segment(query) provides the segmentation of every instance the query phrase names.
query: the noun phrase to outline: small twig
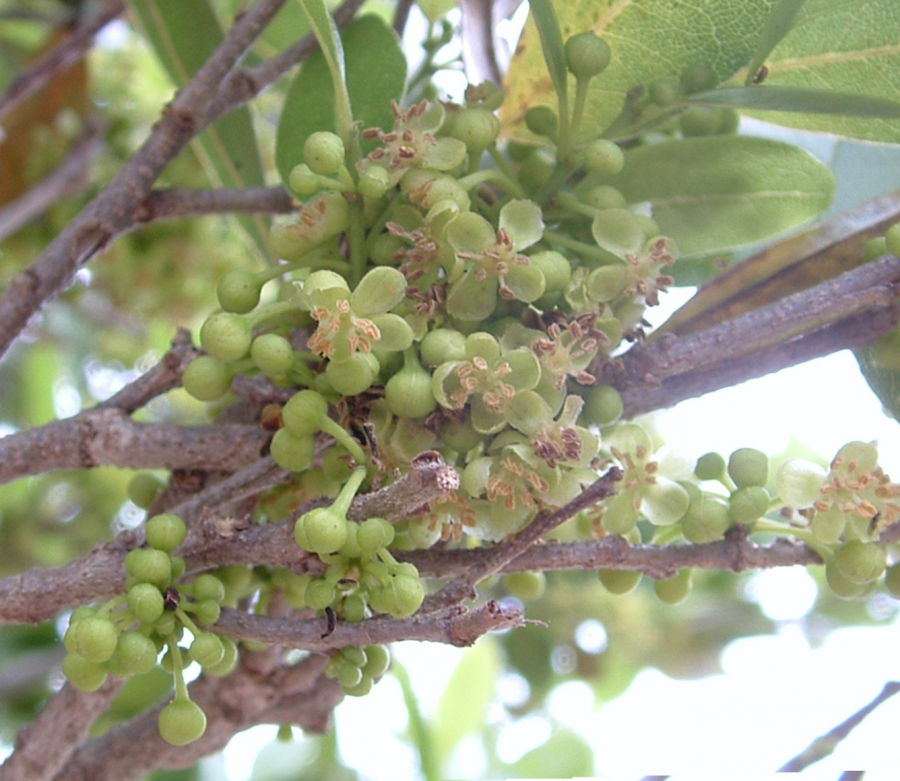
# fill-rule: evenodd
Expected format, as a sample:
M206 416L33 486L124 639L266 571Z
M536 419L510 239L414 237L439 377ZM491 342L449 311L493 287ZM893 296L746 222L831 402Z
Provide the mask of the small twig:
M222 213L262 213L266 214L291 212L297 208L291 196L281 186L237 189L164 189L152 191L136 208L134 218L137 227L146 223Z
M830 755L845 738L871 713L882 704L900 691L900 682L892 681L885 684L879 695L873 700L840 724L825 734L818 737L802 752L779 768L779 772L798 772Z
M459 602L475 595L474 586L526 551L543 535L583 510L616 493L614 484L623 474L619 468L611 467L606 473L565 506L553 512L542 511L523 529L504 542L494 546L481 562L466 569L466 573L458 577L436 593L427 597L425 610L432 610Z
M107 0L97 15L72 31L56 46L15 76L0 98L0 120L4 117L26 98L34 93L50 81L55 75L83 57L94 41L94 37L100 30L124 11L124 3L120 0Z
M18 230L27 223L40 215L60 200L75 194L85 187L88 168L91 163L101 152L103 148L102 134L96 123L89 123L82 134L74 143L64 159L51 173L20 196L0 209L0 241Z

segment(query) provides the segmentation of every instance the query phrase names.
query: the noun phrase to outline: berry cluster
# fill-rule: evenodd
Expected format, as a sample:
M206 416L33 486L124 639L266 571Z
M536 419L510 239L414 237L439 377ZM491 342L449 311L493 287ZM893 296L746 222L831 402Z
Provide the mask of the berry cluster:
M206 720L202 710L189 698L183 675L184 668L193 661L199 664L207 675L223 677L233 671L238 662L238 650L234 642L206 628L215 624L227 595L223 582L212 574L200 574L191 583L174 585L184 571L184 561L171 553L185 540L186 528L183 520L170 512L152 516L146 523L147 546L131 550L126 556L126 593L98 607L81 607L73 611L64 639L67 654L63 661L63 672L72 685L83 691L94 691L103 684L107 676L128 677L148 672L155 667L160 653L162 666L175 677L175 693L173 701L163 708L159 717L160 734L170 743L182 746L199 738L204 733ZM189 646L180 646L186 629L193 637Z

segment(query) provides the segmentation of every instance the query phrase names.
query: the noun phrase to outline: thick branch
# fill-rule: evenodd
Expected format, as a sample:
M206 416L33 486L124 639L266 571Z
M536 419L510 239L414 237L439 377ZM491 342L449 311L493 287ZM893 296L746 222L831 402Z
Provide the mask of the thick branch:
M94 693L84 693L67 684L50 698L34 721L22 728L16 736L15 751L0 768L0 781L47 781L53 778L68 761L72 753L85 738L94 722L108 707L123 685L123 680L109 679Z
M312 656L293 667L260 672L246 664L224 681L213 678L202 677L189 686L191 698L207 715L207 730L198 741L183 747L171 746L160 737L157 726L158 713L165 702L100 737L86 741L71 757L63 770L55 777L57 781L126 781L143 778L151 771L158 768L173 769L191 766L202 757L221 749L235 733L256 725L271 722L271 713L281 711L286 703L291 705L290 720L308 731L322 732L329 725L331 712L342 696L337 681L322 676L328 657Z
M900 260L887 256L844 273L837 278L787 297L775 303L699 332L678 336L663 334L653 342L636 345L619 360L607 364L600 373L599 382L613 385L620 390L626 403L625 415L629 417L790 366L834 350L862 346L889 332L897 324L898 312L894 299L895 287L900 280Z
M215 630L235 640L250 639L312 651L324 651L351 646L361 646L410 640L445 643L459 647L470 646L481 636L489 632L503 630L524 625L524 613L518 608L503 607L493 599L470 611L457 606L444 611L398 619L381 616L354 623L339 621L332 632L326 632L326 621L325 617L303 620L254 615L235 610L224 609Z
M102 465L136 469L148 468L183 469L235 472L257 461L270 437L269 433L257 426L219 425L188 427L137 422L118 409L106 407L90 409L72 418L54 421L43 426L7 436L0 440L0 483L35 474L63 469L86 469Z

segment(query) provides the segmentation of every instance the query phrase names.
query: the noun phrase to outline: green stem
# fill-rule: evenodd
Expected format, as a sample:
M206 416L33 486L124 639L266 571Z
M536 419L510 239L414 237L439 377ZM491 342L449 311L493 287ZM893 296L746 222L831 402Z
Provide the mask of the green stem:
M184 608L179 606L175 610L175 615L182 624L196 637L196 636L202 632L196 626Z
M576 91L571 128L571 135L575 137L582 121L587 98L590 79L576 79Z
M247 321L252 328L269 319L300 310L300 307L295 303L288 301L282 301L265 305L247 314Z
M608 263L610 254L603 250L599 247L590 245L572 238L564 234L551 230L545 230L543 236L544 239L552 243L574 251L585 257L602 261Z
M585 216L593 220L601 210L584 203L571 193L567 192L559 192L556 196L556 200L562 207L568 211Z
M527 197L525 192L516 180L509 176L505 172L495 169L486 169L469 174L457 181L466 191L470 191L482 183L489 182L501 187L517 197L522 198Z
M361 447L353 437L335 421L327 417L320 422L320 430L330 435L339 443L345 447L355 460L358 466L364 467L366 460L365 454Z
M366 466L358 466L342 488L338 496L331 505L331 509L345 518L348 510L366 475L367 471Z
M765 518L760 518L750 525L750 533L766 533L775 534L780 536L789 535L802 542L812 549L826 562L831 558L832 552L829 547L817 539L810 530L775 522Z
M367 254L365 244L366 235L365 226L365 218L362 199L352 199L350 203L350 224L347 233L350 250L350 284L353 288L359 283L366 270Z
M166 637L166 641L173 660L173 673L175 689L175 693L173 701L182 702L188 702L190 699L184 679L183 672L183 662L180 649L174 635L170 635Z

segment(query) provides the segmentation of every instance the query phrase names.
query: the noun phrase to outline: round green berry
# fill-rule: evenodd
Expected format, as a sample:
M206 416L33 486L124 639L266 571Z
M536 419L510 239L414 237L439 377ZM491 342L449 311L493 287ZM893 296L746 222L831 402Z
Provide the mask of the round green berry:
M127 675L136 675L148 672L156 666L157 658L157 648L154 642L146 635L138 631L130 631L124 633L119 639L113 658L118 668Z
M326 375L334 390L342 396L353 396L358 395L368 390L378 377L380 366L376 357L371 353L364 353L356 352L346 359L341 361L330 360L326 368Z
M390 654L387 648L382 645L374 645L365 647L366 658L366 662L362 669L364 674L371 679L376 679L383 675L388 669L390 665Z
M322 395L312 390L302 390L291 397L282 410L282 420L285 427L296 437L308 436L318 431L322 421L328 414L328 404Z
M206 573L200 575L192 582L191 586L192 594L197 601L210 600L220 603L225 600L225 587L222 581L214 575Z
M96 691L106 681L107 671L103 665L89 661L76 653L69 653L64 658L62 664L62 671L67 680L77 689L84 692Z
M591 188L582 194L582 200L588 205L597 209L608 209L625 207L627 203L625 197L621 191L609 185L599 185Z
M305 599L309 606L317 610L322 610L332 604L336 595L335 586L322 578L315 578L308 585L305 592Z
M381 198L387 190L390 183L390 174L382 167L378 165L370 165L363 170L357 183L356 187L359 194L368 199L374 199Z
M589 173L604 176L611 176L620 172L624 166L624 155L619 145L614 142L604 139L595 139L586 146L584 152L585 165Z
M511 595L519 598L524 602L530 602L540 597L544 592L546 585L546 578L543 572L522 572L518 573L514 573L504 576L503 581L507 590Z
M654 581L654 590L658 598L665 603L674 605L683 602L687 597L691 589L692 569L683 569L671 578Z
M146 523L145 531L147 543L153 548L169 553L182 544L187 534L187 528L185 522L178 516L172 513L164 513L151 517Z
M492 112L482 108L476 107L461 110L452 116L446 131L448 135L462 141L466 146L469 153L479 154L495 141L500 129L500 122Z
M826 562L825 571L826 581L834 594L843 599L859 599L869 594L874 586L874 583L861 583L855 582L847 578L842 572L834 560Z
M194 610L194 614L198 623L205 626L210 626L216 623L220 617L221 609L221 605L216 601L212 599L204 599L196 604Z
M681 91L678 85L666 79L657 79L650 83L648 90L649 99L658 106L665 108L674 104L681 98Z
M160 589L164 589L171 584L172 577L171 558L167 552L151 548L139 548L131 551L126 555L125 566L127 573L140 582L150 584Z
M356 623L365 619L367 612L367 605L363 597L357 594L352 594L344 598L341 604L341 611L344 620L351 623Z
M138 621L145 624L153 624L164 612L164 599L159 589L149 583L139 583L128 590L127 596L128 604Z
M306 164L299 164L293 168L289 176L288 183L290 189L302 198L306 198L317 192L321 187L323 183L321 177L317 174Z
M598 571L598 578L605 588L611 593L615 595L624 595L630 593L636 589L642 578L641 571L624 570L602 569Z
M336 551L346 542L348 534L348 521L344 516L329 508L316 508L300 516L295 525L294 536L298 546L308 551L316 553L328 553Z
M286 374L294 364L295 356L294 351L289 341L281 335L272 333L266 333L255 338L251 344L250 355L255 365L265 374L270 377L276 377Z
M325 131L313 132L306 140L303 149L303 156L305 164L316 174L330 176L336 173L344 163L345 151L343 143L339 136L333 133Z
M101 663L110 659L115 651L118 640L118 632L110 620L97 616L84 619L76 624L75 644L77 653L87 661L95 663Z
M200 336L201 346L211 355L226 363L236 361L244 357L250 349L252 337L250 326L246 318L241 315L229 312L218 312L209 316L201 327Z
M682 533L688 541L697 544L710 542L722 539L725 533L731 524L728 507L717 497L702 494L699 501L693 501L686 515L681 521Z
M767 490L760 486L747 486L732 493L729 499L728 514L731 521L736 524L748 524L760 518L768 512L771 502L771 498Z
M833 562L843 576L852 583L867 584L879 579L886 569L886 554L884 549L877 544L864 542L860 540L851 540L840 546L834 554ZM79 640L82 635L79 631Z
M863 261L868 262L884 255L888 252L887 248L886 237L873 237L866 242L863 249Z
M552 139L557 135L559 121L557 113L551 108L545 105L531 106L526 112L524 119L527 129L537 135L545 136Z
M610 48L606 41L589 30L572 36L565 42L564 50L566 65L568 69L577 79L582 80L590 79L602 72L609 64L611 56Z
M236 270L227 273L220 281L217 287L217 295L221 308L226 312L244 314L254 309L259 302L262 285L254 273L241 270Z
M360 683L353 687L347 688L341 688L345 695L362 697L367 695L371 691L373 684L373 679L365 675L360 682Z
M314 441L312 436L296 436L285 427L276 432L270 444L270 453L277 464L288 471L295 472L302 472L310 466L314 457Z
M357 540L360 547L363 551L372 552L389 546L393 541L395 532L392 524L384 518L372 517L359 525L357 532Z
M191 700L174 700L163 708L159 713L158 724L160 735L168 743L175 746L181 746L189 744L197 740L204 734L206 727L206 716L202 709Z
M900 257L900 223L896 223L889 228L885 235L885 243L887 251L896 257Z
M230 389L233 375L230 369L225 363L210 355L196 357L185 369L182 376L182 384L187 394L200 401L216 401L226 394Z
M684 137L698 137L712 135L718 133L721 126L723 117L719 109L702 106L692 106L682 113L679 118L679 127Z
M697 64L688 67L682 72L680 81L681 87L685 93L690 94L701 92L713 89L717 83L717 76L709 65Z
M396 417L415 419L425 417L433 411L437 405L432 389L432 376L415 361L408 361L402 369L387 381L385 386L384 397L388 408Z
M236 644L230 638L221 637L220 640L223 646L224 652L223 659L216 665L204 668L204 674L208 676L217 677L224 677L230 674L237 666L239 659L239 652Z
M698 457L694 471L695 476L700 480L719 480L725 476L726 464L725 459L718 453L714 452L710 452Z
M139 507L146 510L151 506L156 499L160 491L165 488L165 483L150 472L139 472L130 479L127 489L127 493L129 500Z
M768 478L768 458L764 452L751 448L740 448L732 453L729 459L727 468L729 476L739 488L750 486L765 486Z
M218 635L210 632L203 632L196 635L190 647L190 657L204 668L217 666L223 659L225 654L224 646Z

